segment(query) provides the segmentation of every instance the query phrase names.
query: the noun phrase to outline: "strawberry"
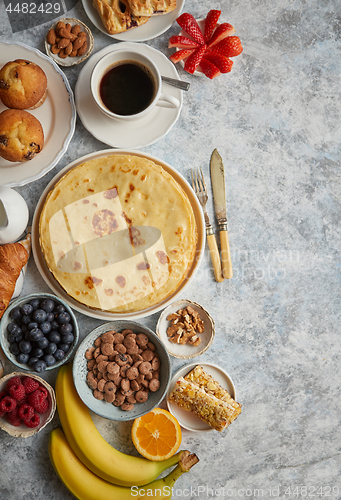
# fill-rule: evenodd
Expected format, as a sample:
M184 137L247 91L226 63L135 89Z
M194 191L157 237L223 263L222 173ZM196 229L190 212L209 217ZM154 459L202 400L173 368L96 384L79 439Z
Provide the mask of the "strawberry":
M194 40L190 40L190 39L184 36L179 35L177 36L171 36L169 40L168 48L173 48L173 47L186 49L195 48L199 47L199 43L195 42Z
M177 21L181 28L192 37L194 41L198 42L200 44L204 44L205 42L204 37L195 18L191 14L187 13L183 13L180 17L177 18Z
M194 51L188 58L185 63L184 68L185 71L191 74L193 74L197 67L199 65L206 50L207 49L206 44L203 44L203 45Z
M212 79L221 74L218 68L212 63L206 59L202 58L200 65L201 69L205 75L206 76L211 79Z
M210 39L207 42L207 46L210 47L218 43L223 39L235 33L235 29L231 24L227 23L223 23L217 27Z
M211 37L213 32L216 27L221 11L219 10L210 10L207 15L205 20L204 29L204 39L206 43Z
M242 48L241 42L238 36L228 36L212 47L210 47L209 52L216 53L214 54L219 54L226 57L234 57L238 55L243 51L243 46Z
M174 64L190 56L196 49L181 49L173 54L169 57L170 59Z
M232 69L233 61L230 59L218 54L215 54L206 52L203 57L205 59L209 61L217 67L221 73L227 73L231 71Z

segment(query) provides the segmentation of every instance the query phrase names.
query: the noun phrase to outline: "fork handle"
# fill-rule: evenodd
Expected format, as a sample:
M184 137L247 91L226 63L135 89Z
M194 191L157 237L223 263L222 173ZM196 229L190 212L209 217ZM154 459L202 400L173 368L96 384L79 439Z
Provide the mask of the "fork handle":
M209 231L207 231L207 240L210 252L211 261L212 261L215 278L217 282L221 282L224 281L224 277L222 274L220 258L219 252L216 239L214 234L209 234Z
M231 258L229 243L228 234L227 230L223 230L221 231L220 232L220 242L222 259L223 275L226 279L229 279L233 277L232 263Z

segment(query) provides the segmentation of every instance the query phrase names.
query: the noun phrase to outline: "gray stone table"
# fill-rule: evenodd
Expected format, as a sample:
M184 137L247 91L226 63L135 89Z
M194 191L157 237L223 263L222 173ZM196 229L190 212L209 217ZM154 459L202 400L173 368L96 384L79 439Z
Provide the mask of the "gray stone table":
M179 119L167 136L142 150L171 164L189 180L191 167L201 167L209 177L209 158L214 147L219 150L225 162L230 242L234 271L233 280L215 283L207 246L201 268L184 295L208 308L216 323L216 336L210 349L196 361L216 363L226 370L235 382L242 413L225 432L195 433L183 430L182 446L198 454L200 461L190 473L178 480L174 497L282 498L290 500L307 496L341 498L340 364L340 194L340 139L341 9L339 0L252 0L235 0L210 2L187 0L183 9L202 19L210 8L222 9L222 19L234 25L244 47L243 54L236 59L231 73L212 80L188 75L179 67L179 75L191 83L190 91L184 94L184 105ZM68 500L73 498L55 474L48 457L48 433L60 424L57 415L44 431L31 439L15 439L0 430L0 500ZM60 169L79 157L109 147L92 137L77 117L76 130L68 149L56 167L39 180L16 189L27 200L31 219L42 190ZM21 41L44 52L44 36L50 23L30 27L23 21L22 30L13 32L2 0L0 6L0 41ZM110 443L126 453L135 453L130 436L131 423L117 424L94 417L97 426ZM63 2L69 10L66 16L79 18L92 29L95 41L94 52L116 41L103 34L89 21L81 2ZM49 291L31 257L22 293ZM146 43L169 56L173 50L167 48L169 36L179 31L175 23L166 33ZM82 338L102 321L77 313ZM81 66L64 69L73 90ZM155 329L159 314L141 320L142 324ZM186 362L172 357L173 373ZM44 377L54 385L55 370ZM15 368L7 362L6 374ZM213 206L210 198L209 209L213 221Z

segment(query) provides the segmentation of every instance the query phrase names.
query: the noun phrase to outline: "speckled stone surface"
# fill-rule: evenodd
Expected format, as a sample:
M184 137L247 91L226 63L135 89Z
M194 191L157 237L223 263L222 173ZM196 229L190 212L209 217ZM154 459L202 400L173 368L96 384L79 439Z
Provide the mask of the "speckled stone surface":
M284 498L289 500L309 496L341 498L340 355L340 195L340 72L341 10L339 0L221 1L186 0L184 10L202 18L210 8L222 9L221 19L234 25L244 47L244 53L236 59L231 73L212 80L189 76L179 68L180 76L191 83L190 91L184 94L184 106L179 120L167 136L144 150L171 164L189 180L191 167L201 167L209 180L209 159L213 149L217 147L225 162L230 242L234 271L233 280L215 283L207 249L198 274L186 292L186 297L203 305L216 321L216 334L212 346L198 361L213 362L224 368L235 382L238 401L243 405L241 416L225 431L199 434L183 431L182 447L198 454L200 461L191 472L177 480L174 497ZM0 500L71 500L72 496L56 476L48 457L48 433L60 423L57 417L37 436L25 440L12 438L0 430ZM76 131L67 152L55 168L38 181L17 189L28 203L31 217L41 192L59 169L81 156L108 147L92 137L77 119ZM0 40L21 41L42 51L47 24L13 33L2 1L0 7ZM126 453L135 453L130 436L131 423L117 424L95 417L95 423L109 442ZM79 1L67 14L90 25L95 39L95 52L114 41L92 26ZM31 257L23 292L49 291ZM175 23L168 32L146 43L170 56L173 49L167 49L168 36L179 32ZM102 322L77 313L81 338ZM73 89L81 67L64 69ZM140 321L154 330L158 318L157 314ZM185 363L181 360L172 358L173 373ZM54 385L56 373L52 371L45 378ZM211 199L208 208L214 222ZM6 364L6 374L14 367Z

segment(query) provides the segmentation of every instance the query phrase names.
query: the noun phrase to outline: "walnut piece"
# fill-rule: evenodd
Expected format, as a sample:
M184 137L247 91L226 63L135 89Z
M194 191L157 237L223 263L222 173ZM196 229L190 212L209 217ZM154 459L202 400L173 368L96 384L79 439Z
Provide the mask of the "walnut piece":
M169 341L175 344L180 344L184 345L187 344L195 346L199 345L201 342L201 338L197 335L204 332L204 323L199 314L195 309L188 305L185 309L179 309L178 311L167 316L167 320L170 321L170 325L167 329L167 334Z

